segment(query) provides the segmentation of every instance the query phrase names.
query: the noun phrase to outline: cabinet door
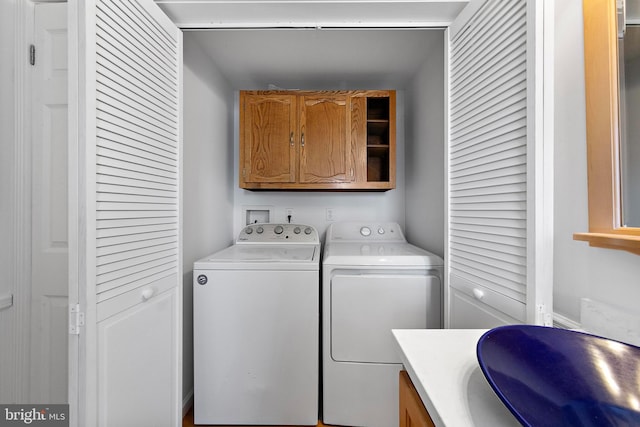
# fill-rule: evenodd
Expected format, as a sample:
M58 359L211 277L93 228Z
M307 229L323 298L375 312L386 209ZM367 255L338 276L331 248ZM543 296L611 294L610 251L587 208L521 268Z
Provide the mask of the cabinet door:
M434 427L435 425L430 417L421 400L406 371L401 371L399 379L399 427Z
M248 183L295 183L297 161L295 148L297 139L296 124L296 97L292 95L268 95L241 93L240 101L242 106L240 120L241 136L241 164L240 179L241 187L246 187Z
M353 180L353 169L350 152L350 139L347 134L350 130L348 109L349 99L346 94L319 94L300 96L300 164L299 183L316 183L349 182Z

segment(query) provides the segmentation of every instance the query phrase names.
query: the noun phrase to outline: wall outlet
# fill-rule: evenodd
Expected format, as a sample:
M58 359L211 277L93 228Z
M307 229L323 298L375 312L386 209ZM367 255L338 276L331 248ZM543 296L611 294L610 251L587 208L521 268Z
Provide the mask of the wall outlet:
M333 208L326 208L326 212L325 210L326 216L326 221L335 221L334 210Z

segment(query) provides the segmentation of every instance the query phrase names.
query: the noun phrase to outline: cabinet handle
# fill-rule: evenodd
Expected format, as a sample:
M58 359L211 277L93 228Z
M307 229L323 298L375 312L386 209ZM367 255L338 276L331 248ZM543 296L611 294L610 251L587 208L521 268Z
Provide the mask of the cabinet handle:
M290 146L294 147L294 134L292 131L290 134Z
M148 289L143 290L141 294L142 300L144 301L148 301L154 294L154 290L151 288L146 288Z
M303 147L305 146L305 142L304 131L301 135L301 146Z

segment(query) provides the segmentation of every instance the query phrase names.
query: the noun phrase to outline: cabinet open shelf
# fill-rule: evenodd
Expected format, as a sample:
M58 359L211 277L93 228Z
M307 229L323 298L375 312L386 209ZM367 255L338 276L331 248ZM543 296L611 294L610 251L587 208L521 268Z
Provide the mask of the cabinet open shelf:
M367 182L388 182L390 175L389 147L390 127L390 98L386 97L371 97L367 98L367 111L366 115L367 131Z

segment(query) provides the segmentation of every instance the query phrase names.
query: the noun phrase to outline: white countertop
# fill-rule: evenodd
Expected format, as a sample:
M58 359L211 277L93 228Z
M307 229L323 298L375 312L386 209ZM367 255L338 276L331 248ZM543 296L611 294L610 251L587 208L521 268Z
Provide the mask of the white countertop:
M400 349L403 364L434 423L439 427L475 426L480 427L521 426L516 419L502 403L488 384L477 362L476 343L486 330L474 329L458 330L454 329L440 330L421 329L421 330L392 330Z

